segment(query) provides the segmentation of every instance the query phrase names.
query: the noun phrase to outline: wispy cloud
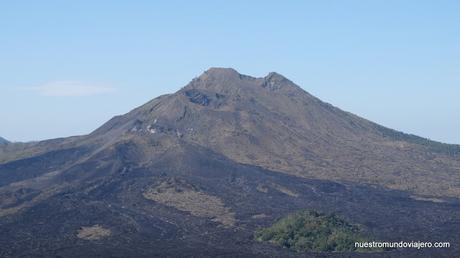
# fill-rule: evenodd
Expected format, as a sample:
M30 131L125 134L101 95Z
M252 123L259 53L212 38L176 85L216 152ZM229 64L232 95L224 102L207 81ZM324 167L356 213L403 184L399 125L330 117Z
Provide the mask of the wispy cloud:
M77 81L52 81L39 86L33 87L28 87L27 89L35 91L39 94L43 96L68 97L72 97L91 96L105 94L113 93L115 90L115 88L109 85L102 84L98 83L92 83Z

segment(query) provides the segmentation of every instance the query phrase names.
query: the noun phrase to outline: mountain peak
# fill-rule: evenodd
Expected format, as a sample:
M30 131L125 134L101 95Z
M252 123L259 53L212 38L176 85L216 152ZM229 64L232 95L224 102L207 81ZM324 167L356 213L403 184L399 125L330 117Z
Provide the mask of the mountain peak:
M286 88L292 90L298 90L299 87L282 75L275 72L270 72L266 77L254 77L242 74L232 68L211 67L202 74L194 79L186 88L203 89L211 90L223 93L228 93L228 91L233 91L238 89L251 88L255 89L262 87L270 90L271 91L277 91L283 88Z
M234 91L240 88L248 87L247 83L254 83L256 78L241 74L233 68L226 68L214 67L207 70L199 76L193 79L185 88L188 89L204 89L213 91L217 93L227 94L231 93L228 91Z
M263 78L264 80L262 86L269 89L274 91L278 90L287 85L288 85L292 88L299 88L296 84L282 75L278 73L274 72L270 72L268 75Z
M209 78L216 79L235 79L241 77L241 74L236 71L235 69L231 68L212 67L205 71L199 78L204 79L211 79Z
M280 74L276 72L270 72L266 77L265 75L265 79L272 79L283 80L287 80L287 78Z
M203 79L212 78L220 79L225 78L231 79L240 78L240 79L245 78L249 78L256 79L256 78L246 75L240 73L236 70L232 68L214 67L212 67L207 70L201 75L198 77ZM262 78L258 78L260 79L276 81L290 81L284 76L276 72L269 72L268 75Z
M236 70L232 68L220 67L210 67L209 69L205 71L205 73L210 74L240 74Z

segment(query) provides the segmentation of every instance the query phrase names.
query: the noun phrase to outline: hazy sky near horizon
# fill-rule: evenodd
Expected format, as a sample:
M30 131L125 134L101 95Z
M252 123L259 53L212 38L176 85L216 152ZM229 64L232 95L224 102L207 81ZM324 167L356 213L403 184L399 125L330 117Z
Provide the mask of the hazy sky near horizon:
M0 136L15 141L37 140L89 133L113 116L125 113L159 95L174 92L210 67L233 67L241 73L259 77L275 71L284 75L312 94L336 106L391 128L445 142L460 143L460 1L390 1L164 1L1 1L0 7Z

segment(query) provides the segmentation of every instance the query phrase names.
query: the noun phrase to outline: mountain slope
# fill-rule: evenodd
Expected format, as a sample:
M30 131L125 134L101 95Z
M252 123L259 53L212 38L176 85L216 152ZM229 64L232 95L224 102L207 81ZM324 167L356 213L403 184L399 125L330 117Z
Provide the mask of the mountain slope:
M9 143L10 142L5 139L1 137L0 138L0 145L4 145Z
M393 131L322 102L279 74L271 73L262 79L241 75L232 69L212 68L174 94L161 96L124 115L115 117L89 135L24 144L9 144L0 148L0 231L0 256L81 256L158 257L193 255L197 256L286 257L303 255L255 241L252 236L257 228L269 226L280 217L300 209L312 209L329 214L338 213L352 223L364 224L366 232L386 241L419 240L460 242L458 234L460 228L459 175L460 163L456 145L444 145ZM394 250L390 255L395 257L424 256L449 257L459 249L442 250Z
M281 75L272 73L263 78L254 78L239 74L234 69L212 68L173 95L164 96L156 99L122 117L117 117L96 131L93 135L117 132L128 137L132 134L153 135L176 135L185 141L209 148L226 156L240 163L254 165L302 177L343 180L371 183L424 195L447 196L460 197L460 186L451 183L460 181L460 171L459 146L436 143L425 139L391 130L336 108L312 96Z

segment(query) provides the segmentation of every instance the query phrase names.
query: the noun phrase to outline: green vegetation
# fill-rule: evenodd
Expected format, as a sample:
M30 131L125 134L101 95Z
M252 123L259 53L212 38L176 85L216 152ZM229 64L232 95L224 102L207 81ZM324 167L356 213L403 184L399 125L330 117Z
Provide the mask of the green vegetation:
M267 241L277 245L282 246L300 252L304 251L327 252L364 251L383 251L374 249L363 249L355 248L355 242L369 241L361 235L359 227L350 224L335 215L327 215L312 211L302 211L287 216L281 219L270 227L257 230L255 234L256 241Z

